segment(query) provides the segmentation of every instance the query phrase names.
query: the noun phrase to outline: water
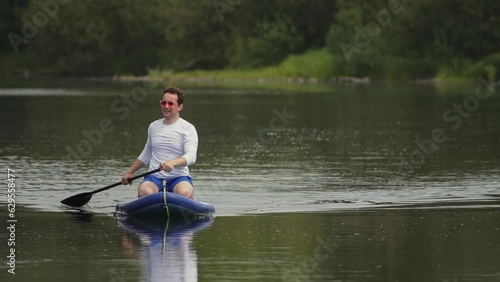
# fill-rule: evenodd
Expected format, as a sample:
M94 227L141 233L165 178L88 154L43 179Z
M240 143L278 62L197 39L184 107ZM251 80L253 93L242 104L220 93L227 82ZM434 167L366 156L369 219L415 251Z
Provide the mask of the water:
M200 143L197 164L191 168L198 200L212 203L217 210L215 219L201 228L174 225L139 227L122 222L113 216L115 204L135 198L137 184L117 187L94 195L84 213L76 213L60 206L59 201L74 194L91 191L116 182L142 150L149 122L161 117L159 112L160 86L143 82L127 83L69 80L9 80L0 81L0 165L16 171L16 227L17 256L16 275L9 274L7 264L0 265L1 281L122 281L156 281L160 275L172 281L405 281L500 281L498 248L500 244L499 199L500 98L497 93L484 97L473 96L480 82L437 86L406 84L332 85L298 85L286 89L259 85L231 86L179 85L186 90L186 105L181 115L197 127ZM6 233L2 232L3 239L2 256L8 256ZM6 211L7 193L1 193L0 209ZM2 213L7 226L7 212Z

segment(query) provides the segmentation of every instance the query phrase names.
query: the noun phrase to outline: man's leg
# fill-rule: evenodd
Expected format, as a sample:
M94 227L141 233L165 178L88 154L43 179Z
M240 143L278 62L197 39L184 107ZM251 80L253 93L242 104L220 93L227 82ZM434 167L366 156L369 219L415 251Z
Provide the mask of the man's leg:
M141 183L138 188L138 198L152 194L159 192L159 188L158 187L154 182L150 181L145 181Z
M173 191L173 192L189 198L193 199L194 189L192 185L187 181L181 181L175 185Z

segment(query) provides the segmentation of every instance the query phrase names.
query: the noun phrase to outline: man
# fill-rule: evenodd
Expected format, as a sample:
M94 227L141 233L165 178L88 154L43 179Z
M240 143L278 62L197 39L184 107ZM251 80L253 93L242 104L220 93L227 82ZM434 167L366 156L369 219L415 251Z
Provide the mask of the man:
M169 86L163 90L162 100L160 102L163 118L155 121L149 125L147 141L143 150L137 159L124 174L121 181L124 184L129 184L128 179L132 177L135 172L149 163L149 170L153 170L161 166L162 171L146 176L138 189L138 198L164 190L163 182L166 180L167 191L176 193L192 199L194 190L188 167L195 163L196 159L198 144L198 136L195 127L190 123L180 117L180 113L183 108L184 94L178 87Z

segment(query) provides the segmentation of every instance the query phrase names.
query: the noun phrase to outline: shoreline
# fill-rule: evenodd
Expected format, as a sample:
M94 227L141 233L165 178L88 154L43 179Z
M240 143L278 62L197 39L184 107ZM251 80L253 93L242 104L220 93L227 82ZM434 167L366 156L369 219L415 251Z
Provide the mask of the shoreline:
M256 84L263 85L268 84L273 85L277 84L288 85L323 85L342 84L365 85L373 83L404 83L424 85L455 83L465 83L474 82L476 78L428 78L404 80L402 79L394 79L363 77L345 76L325 78L309 77L279 77L281 78L271 77L252 78L244 77L218 77L217 75L211 76L176 76L168 77L150 76L146 75L144 76L121 76L99 77L79 77L84 80L103 81L133 82L150 81L179 82L198 84ZM500 85L500 81L490 82L496 85Z
M325 78L311 77L264 77L252 78L241 76L226 77L217 75L209 76L201 76L195 75L191 76L183 75L176 75L163 77L158 75L143 75L139 76L127 75L99 76L50 75L42 74L38 75L29 73L14 75L5 75L1 77L5 80L10 79L57 79L81 81L137 82L154 81L158 81L178 83L184 83L204 85L234 85L238 84L243 85L253 84L262 85L287 85L291 86L296 85L332 85L339 84L368 85L372 83L405 83L423 85L452 84L474 82L476 78L433 78L411 79L407 80L401 79L395 79L363 77L345 76ZM496 86L500 86L500 81L489 82Z

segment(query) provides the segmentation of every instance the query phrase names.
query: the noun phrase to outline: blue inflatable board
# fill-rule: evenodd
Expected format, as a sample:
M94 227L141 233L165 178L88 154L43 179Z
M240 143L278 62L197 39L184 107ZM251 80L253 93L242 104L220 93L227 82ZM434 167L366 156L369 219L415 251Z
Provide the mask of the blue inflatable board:
M117 213L134 216L157 217L167 217L165 216L187 218L196 215L209 215L215 212L215 207L207 203L196 201L174 193L165 193L160 192L146 196L124 203L121 203L116 206Z

